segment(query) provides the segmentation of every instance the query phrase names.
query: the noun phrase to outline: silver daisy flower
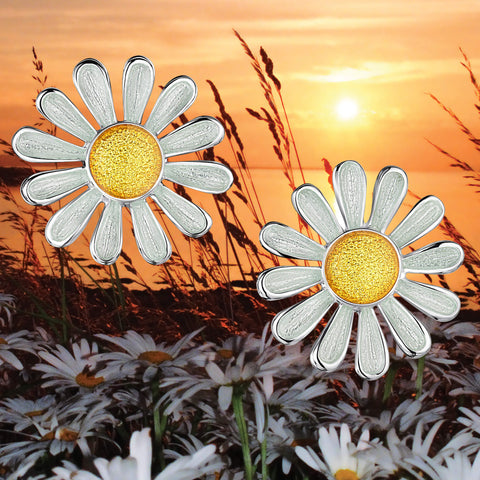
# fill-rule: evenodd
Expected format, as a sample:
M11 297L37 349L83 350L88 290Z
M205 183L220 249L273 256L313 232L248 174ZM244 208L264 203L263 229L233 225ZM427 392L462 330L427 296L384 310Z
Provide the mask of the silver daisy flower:
M450 320L458 314L461 303L455 294L443 288L422 283L406 278L407 273L440 274L452 272L462 264L464 255L460 245L450 241L435 242L412 252L403 254L403 249L435 228L443 218L444 208L438 197L428 196L419 201L402 221L387 236L385 232L407 193L407 177L404 171L394 166L385 167L379 174L374 188L372 208L369 220L364 221L367 185L365 171L357 162L347 161L337 165L333 173L333 184L340 215L336 216L320 191L312 184L305 184L293 191L292 202L298 214L326 241L323 245L281 223L271 222L264 226L260 234L260 243L270 252L278 256L321 262L321 266L280 266L263 271L258 277L257 288L260 295L269 300L287 298L317 285L321 285L321 290L305 300L278 313L272 323L272 331L277 339L286 344L296 343L308 335L333 305L337 304L336 311L311 350L311 364L322 370L335 370L346 356L354 315L358 315L358 329L355 368L359 375L370 380L378 378L387 371L389 364L387 344L375 312L376 307L391 330L396 341L407 356L420 357L426 354L431 346L431 339L425 327L394 295L398 295L420 311L440 321Z
M84 145L76 145L31 127L21 128L12 138L12 146L18 157L30 162L83 162L80 167L36 173L25 180L21 188L23 199L33 205L48 205L85 187L84 191L53 215L46 226L45 235L49 243L56 247L65 247L76 240L99 205L103 203L103 209L89 246L93 257L100 264L113 264L122 250L122 207L127 207L131 214L134 233L138 248L147 262L159 265L171 256L171 245L146 200L150 197L182 232L191 237L200 237L208 231L212 222L210 216L201 208L164 186L163 179L208 193L223 193L232 185L233 177L228 167L215 161L169 161L170 157L198 151L218 144L224 136L224 129L220 122L209 116L197 117L162 137L156 138L171 122L188 109L196 98L197 88L193 80L186 76L179 76L170 81L161 92L147 120L142 125L142 118L154 84L154 67L146 57L136 56L127 61L123 74L123 99L124 121L118 121L114 108L109 76L104 66L95 59L85 59L76 66L73 72L74 83L81 97L99 125L98 130L92 126L69 99L59 90L50 87L37 96L36 105L41 114L54 124L82 141Z

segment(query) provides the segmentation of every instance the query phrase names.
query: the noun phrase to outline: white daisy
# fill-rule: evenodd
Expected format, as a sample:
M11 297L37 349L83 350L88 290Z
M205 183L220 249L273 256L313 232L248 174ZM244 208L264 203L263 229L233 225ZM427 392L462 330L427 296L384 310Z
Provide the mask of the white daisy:
M93 258L102 265L116 262L122 248L122 207L127 207L132 217L134 233L139 250L147 262L159 265L171 256L171 245L146 200L151 197L178 228L185 234L192 237L200 237L208 231L212 220L205 211L165 186L164 180L209 193L224 193L234 181L231 171L223 164L211 161L169 162L171 157L201 150L214 146L222 140L225 132L221 123L212 117L198 117L160 138L156 138L172 121L188 109L196 98L197 88L193 80L185 76L174 78L165 86L145 123L141 123L154 83L154 67L146 57L136 56L127 61L123 74L123 99L124 121L118 121L114 108L109 76L104 66L95 59L85 59L74 68L73 79L77 90L99 126L98 130L93 127L67 97L57 89L49 88L41 92L35 104L42 115L57 126L81 140L84 144L79 146L30 127L21 128L12 138L12 146L18 157L30 162L83 162L81 167L36 173L24 181L21 190L23 198L32 205L48 205L86 186L86 190L56 213L47 224L45 234L49 243L56 247L63 247L72 243L81 233L99 204L105 204L90 245Z
M21 350L27 352L31 352L35 350L34 346L34 342L31 337L30 332L26 330L22 330L11 334L0 336L0 365L6 363L11 365L18 370L23 370L23 364L11 350Z
M15 307L15 302L16 298L12 295L8 294L0 293L0 314L3 310L6 314L6 318L0 316L0 326L7 326L5 325L11 326L12 315L12 311Z
M456 316L460 308L460 302L455 294L443 288L406 279L406 273L442 274L454 271L461 265L464 255L460 245L449 241L436 242L410 253L402 254L403 249L436 227L443 218L445 208L438 198L429 195L420 201L390 234L384 233L407 193L407 178L404 171L396 167L386 167L378 175L374 191L371 215L368 221L364 220L367 184L365 172L359 164L351 160L338 164L333 173L333 185L341 216L336 217L322 193L313 185L305 184L296 189L292 196L292 202L299 215L326 241L325 246L283 224L272 222L264 226L260 234L260 241L265 248L274 254L281 256L322 262L322 266L282 266L269 269L259 275L257 283L259 294L266 299L273 300L289 297L317 285L321 285L321 290L309 298L277 314L272 323L272 331L278 340L287 344L298 342L309 334L334 304L338 304L335 314L312 349L311 362L321 370L335 370L346 355L355 312L358 316L358 329L355 367L358 374L367 379L377 379L385 373L389 364L387 344L373 308L377 306L401 348L410 357L421 357L430 349L431 341L427 330L393 294L398 294L417 309L441 321L449 320Z
M15 431L22 431L32 426L37 418L47 412L55 406L56 402L54 395L46 395L36 400L31 400L20 397L8 398L0 402L0 422L13 425Z

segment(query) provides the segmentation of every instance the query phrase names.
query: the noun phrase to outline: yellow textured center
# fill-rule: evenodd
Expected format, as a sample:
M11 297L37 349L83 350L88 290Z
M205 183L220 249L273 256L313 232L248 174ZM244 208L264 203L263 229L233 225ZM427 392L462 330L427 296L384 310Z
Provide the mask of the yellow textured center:
M378 301L387 295L395 285L399 272L399 260L394 246L387 238L375 232L364 230L355 230L347 233L336 240L329 250L325 262L325 277L330 287L337 296L348 302L356 304L370 304Z
M335 479L338 480L359 480L357 473L349 469L339 469L335 474Z
M165 361L168 361L174 359L171 355L166 352L160 351L145 351L147 352L142 352L138 357L139 360L144 360L154 364L159 364Z
M104 382L104 377L100 376L101 377L96 377L92 374L84 373L83 372L78 374L75 378L77 384L83 387L92 388L96 387Z
M5 338L0 337L0 345L5 345L9 343L4 339Z
M130 124L118 124L104 130L95 140L90 150L89 165L92 176L99 187L106 193L111 196L122 199L130 199L142 196L154 186L160 175L162 167L162 154L156 138L142 127Z

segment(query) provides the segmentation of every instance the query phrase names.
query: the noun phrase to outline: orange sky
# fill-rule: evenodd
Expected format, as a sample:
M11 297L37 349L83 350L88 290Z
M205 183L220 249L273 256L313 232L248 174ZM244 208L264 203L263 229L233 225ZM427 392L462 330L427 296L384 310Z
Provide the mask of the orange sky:
M257 109L263 105L262 93L248 60L231 29L237 29L256 52L261 44L274 61L276 74L282 82L282 90L302 162L306 168L315 168L324 156L334 165L346 159L356 159L373 173L391 163L408 170L412 187L419 195L436 194L445 200L448 215L458 221L461 230L478 237L479 227L464 215L466 204L478 209L479 201L461 178L459 172L448 167L448 161L427 143L427 138L478 166L480 159L449 118L426 94L430 91L452 108L475 132L478 116L473 106L475 99L466 71L461 65L460 46L468 54L474 69L480 74L480 2L476 0L369 1L359 0L246 1L220 0L142 0L107 1L1 0L0 31L0 86L0 138L10 139L15 130L36 120L32 99L35 95L31 49L33 44L45 64L49 78L48 85L60 88L85 112L71 79L72 69L79 60L88 57L98 58L109 70L118 112L121 112L121 80L124 63L131 56L141 54L150 58L156 67L156 84L161 85L180 73L190 75L199 85L199 98L188 112L190 117L217 112L206 78L213 80L221 92L228 110L237 121L251 167L278 167L271 148L271 140L265 127L245 112L247 106ZM341 121L335 113L336 104L346 96L358 102L359 116L353 120ZM424 174L431 170L443 172L441 184ZM271 221L276 207L266 214ZM287 196L282 203L291 210ZM229 149L224 143L217 152Z

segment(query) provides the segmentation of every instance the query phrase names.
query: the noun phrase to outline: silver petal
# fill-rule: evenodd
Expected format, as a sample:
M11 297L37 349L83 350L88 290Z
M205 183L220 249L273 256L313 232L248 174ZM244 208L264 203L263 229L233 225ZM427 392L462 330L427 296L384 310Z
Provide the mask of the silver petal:
M130 204L129 207L131 213L134 232L137 245L140 252L146 261L152 264L157 265L164 263L168 260L172 252L170 243L154 214L143 198Z
M74 68L73 75L73 81L81 97L102 129L115 123L116 119L109 76L107 70L98 60L88 58L82 61Z
M374 380L381 377L388 370L389 364L388 348L382 331L373 309L371 308L362 308L359 313L358 322L357 347L355 358L355 371L362 377L368 380Z
M142 56L136 56L129 59L125 65L123 75L123 92L124 120L133 123L141 123L142 117L152 91L154 83L155 71L151 62L146 58Z
M75 191L89 182L88 175L84 167L77 168L40 172L32 175L23 181L21 188L21 192L22 196L26 202L32 205L47 205L57 201Z
M160 145L163 154L165 158L184 154L206 149L218 144L224 138L224 130L223 126L219 121L212 117L206 116L196 118L174 130L170 133L159 140Z
M405 272L431 274L446 274L454 271L463 263L464 255L463 249L456 242L446 241L441 241L430 244L407 255L403 258L402 267Z
M86 157L86 148L75 145L60 139L45 132L31 127L23 127L15 133L12 139L12 148L19 157L28 162L62 162L85 161Z
M427 196L420 200L390 235L390 239L401 249L423 236L435 228L441 221L444 215L444 207L441 201L436 196Z
M226 192L231 186L233 182L233 176L231 170L225 165L221 163L212 161L187 161L185 162L166 162L163 171L163 176L165 179L184 186L198 190L203 192L217 194Z
M193 103L197 95L197 88L194 81L190 78L186 76L180 76L171 80L164 88L159 96L144 127L155 135L157 135L162 131L176 118L186 111Z
M368 222L368 227L374 230L384 233L403 201L408 190L408 181L406 173L401 168L390 166L382 169L377 178L374 189L372 207L370 218Z
M47 88L40 93L36 100L36 107L43 116L51 122L60 128L85 142L89 142L95 137L97 132L90 124L77 108L64 93L57 89L53 88Z
M461 306L460 301L454 293L446 289L439 287L405 279L400 279L397 284L395 291L399 294L419 310L426 314L435 318L440 321L447 321L452 319L457 316Z
M345 161L336 166L333 172L333 183L336 199L343 218L348 229L354 229L364 226L364 216L366 197L366 176L362 167L356 161Z
M45 235L48 242L55 247L64 247L74 242L82 232L97 207L102 199L101 193L96 189L88 189L54 214L49 220L45 229Z
M290 258L319 261L323 261L326 250L324 246L286 225L276 222L268 222L262 229L260 233L260 242L264 248L275 255Z
M290 297L310 288L320 283L323 280L322 269L318 267L284 266L279 266L268 269L260 273L257 280L257 289L260 296L269 300L275 300Z
M123 239L122 226L122 206L120 202L111 199L105 206L90 243L90 248L92 256L98 263L106 265L115 263L121 252Z
M320 336L315 343L312 349L310 357L312 364L318 369L331 371L336 370L345 357L348 346L352 328L354 312L351 308L345 305L341 305L330 320Z
M151 196L169 218L177 227L181 231L186 235L197 238L205 234L210 228L212 224L211 218L203 209L181 196L177 194L162 184L160 184L152 191Z
M274 335L279 341L285 344L293 344L298 342L307 336L315 327L329 309L334 304L334 300L327 290L322 290L307 299L280 312L276 315L272 322L271 328Z
M340 226L329 204L319 189L313 185L309 184L304 184L297 188L292 195L292 203L295 209L302 218L328 243L332 241L342 234L343 230Z
M421 322L416 319L401 303L392 296L390 296L378 305L397 343L405 354L411 357L420 357L425 355L431 348L431 342L430 335Z

